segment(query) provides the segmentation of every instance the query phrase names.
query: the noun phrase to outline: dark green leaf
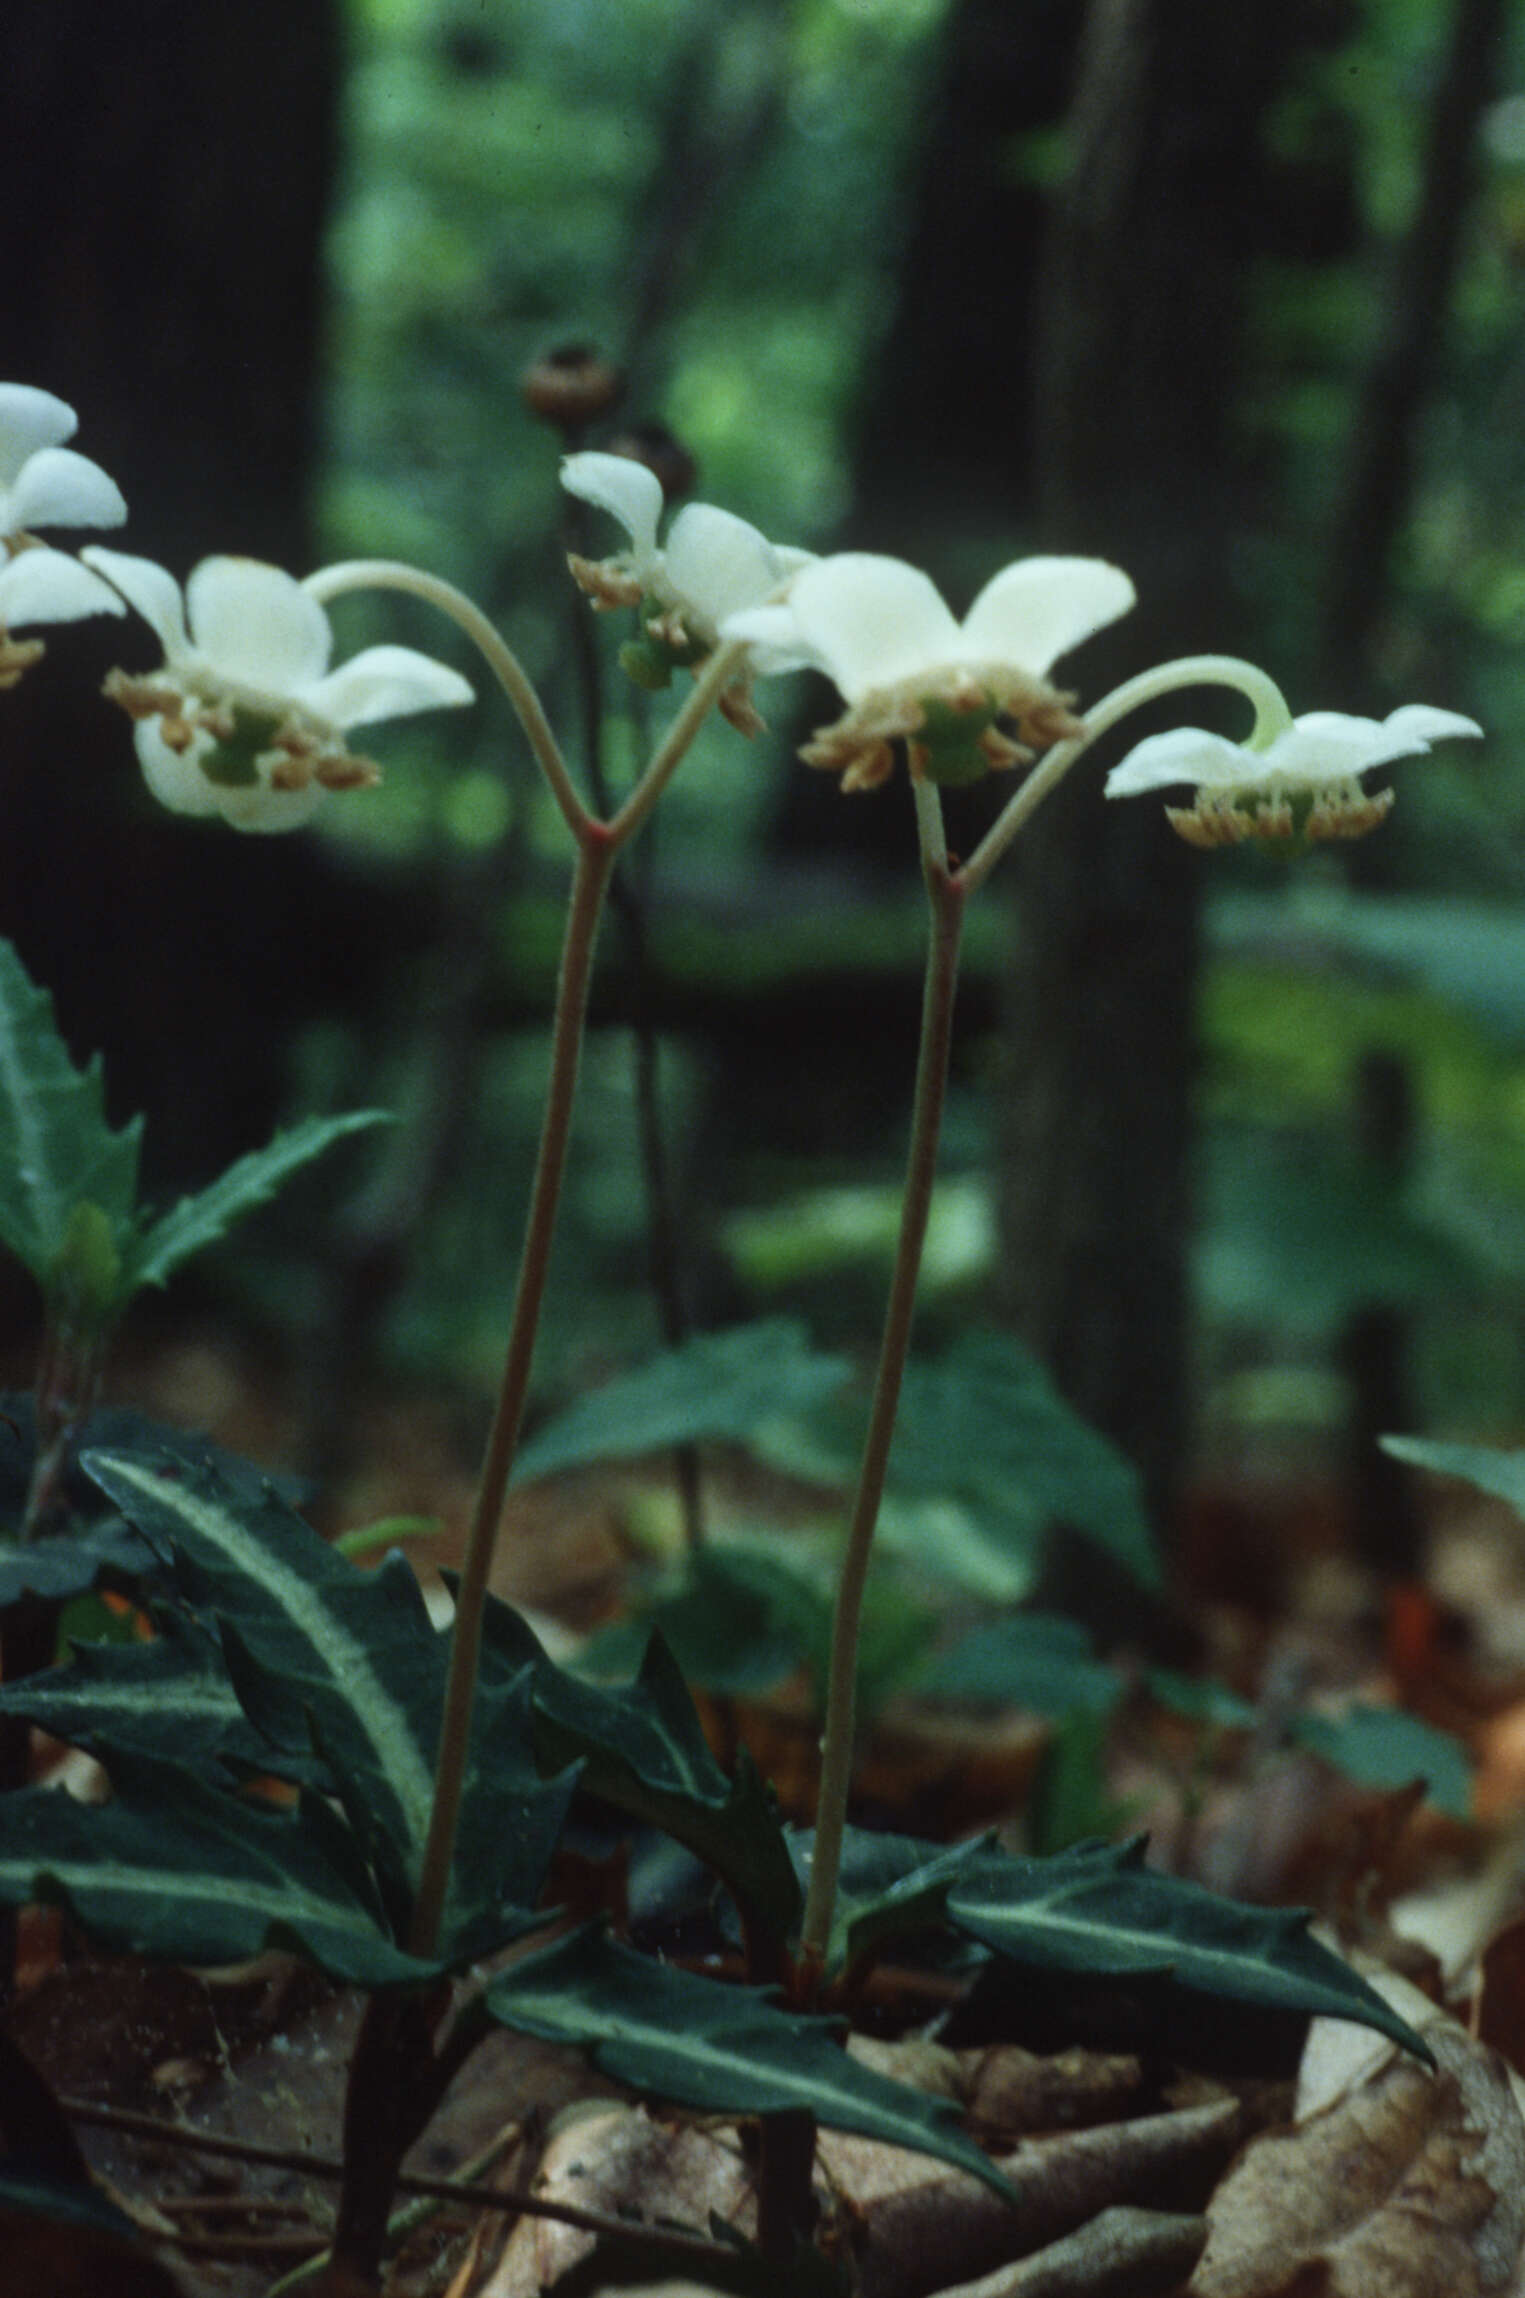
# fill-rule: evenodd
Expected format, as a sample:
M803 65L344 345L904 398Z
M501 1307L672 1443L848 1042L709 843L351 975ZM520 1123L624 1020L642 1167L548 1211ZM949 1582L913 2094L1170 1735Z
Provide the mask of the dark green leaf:
M1466 1481L1481 1490L1508 1503L1520 1517L1525 1518L1525 1451L1417 1439L1392 1435L1380 1437L1381 1448L1399 1461Z
M1290 2011L1348 2019L1377 2028L1423 2058L1427 2053L1408 2027L1345 1963L1309 1935L1307 1912L1246 1907L1144 1866L1142 1841L1128 1846L1085 1844L1046 1860L989 1854L948 1895L948 1919L958 1930L1027 1968L1107 1977L1168 1979L1195 1993Z
M114 1761L112 1799L90 1807L50 1788L17 1791L0 1802L0 1902L13 1905L42 1899L64 1905L98 1945L162 1960L212 1965L244 1961L271 1947L295 1948L339 1980L368 1987L419 1981L440 1967L406 1957L392 1944L375 1889L343 1824L320 1799L306 1798L296 1812L279 1812L215 1789L189 1770L141 1756Z
M520 1447L513 1480L518 1484L594 1461L647 1454L687 1442L748 1439L764 1423L808 1409L841 1385L849 1371L845 1359L814 1352L801 1324L778 1319L696 1338L579 1401Z
M1305 1714L1295 1718L1292 1736L1352 1780L1375 1788L1399 1789L1421 1779L1435 1805L1453 1817L1465 1820L1471 1815L1473 1764L1467 1748L1458 1739L1400 1710L1358 1706L1337 1717Z
M0 1237L43 1284L65 1243L74 1207L87 1201L100 1207L115 1234L125 1241L136 1198L141 1119L117 1131L106 1122L100 1061L77 1068L56 1029L51 997L32 983L11 943L0 940Z
M326 1765L362 1852L379 1879L398 1937L405 1936L428 1829L448 1648L430 1621L411 1569L395 1554L375 1571L362 1571L317 1536L270 1488L236 1487L213 1466L181 1458L90 1453L83 1465L153 1543L173 1559L191 1601L215 1614L235 1696L267 1748L267 1769L304 1782L316 1756ZM507 1659L506 1630L489 1640L459 1823L461 1844L441 1936L441 1953L466 1960L516 1934L540 1890L564 1817L571 1784L545 1782L531 1754L526 1656L540 1656L532 1637L519 1640L525 1658Z
M230 1683L220 1645L212 1630L188 1614L171 1612L163 1619L159 1636L147 1643L77 1646L68 1664L28 1676L0 1689L0 1715L19 1715L64 1741L105 1758L120 1749L224 1776L221 1759L231 1742L252 1758L260 1744L248 1726Z
M222 1236L238 1219L270 1199L284 1181L341 1139L389 1120L387 1113L372 1110L328 1118L309 1118L277 1136L264 1148L241 1157L206 1188L182 1200L166 1214L144 1227L129 1243L124 1254L123 1292L150 1284L163 1284L179 1263Z
M767 1992L727 1985L655 1962L591 1929L525 1957L489 1986L485 2002L494 2019L513 2030L584 2048L601 2071L643 2093L707 2113L750 2115L806 2110L822 2123L929 2154L965 2170L1005 2195L1010 2190L987 2156L959 2131L952 2105L870 2073L843 2050L839 2023L784 2011Z
M974 1839L952 1847L931 1845L913 1839L848 1829L839 1878L831 1960L843 1955L851 1962L878 1951L888 1940L944 1928L947 1892L990 1847L990 1838ZM808 1877L811 1837L791 1837L791 1846Z
M150 1547L113 1512L74 1532L57 1534L25 1544L0 1541L0 1609L30 1597L59 1604L104 1584L119 1586L140 1581L154 1569L155 1559Z
M580 1760L587 1789L647 1823L660 1827L710 1865L734 1892L742 1906L784 1936L799 1916L800 1893L771 1795L744 1755L733 1780L721 1769L709 1749L681 1672L660 1634L652 1634L637 1682L618 1691L591 1685L547 1664L536 1674L534 1692L536 1750L544 1770L555 1771Z

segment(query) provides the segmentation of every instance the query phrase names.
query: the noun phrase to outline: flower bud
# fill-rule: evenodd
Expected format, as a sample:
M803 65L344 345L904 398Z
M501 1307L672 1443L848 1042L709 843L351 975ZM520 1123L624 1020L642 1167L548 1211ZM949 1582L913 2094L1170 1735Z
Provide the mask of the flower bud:
M624 389L623 376L591 346L579 343L556 347L535 360L525 371L521 383L522 399L532 413L572 438L616 405Z

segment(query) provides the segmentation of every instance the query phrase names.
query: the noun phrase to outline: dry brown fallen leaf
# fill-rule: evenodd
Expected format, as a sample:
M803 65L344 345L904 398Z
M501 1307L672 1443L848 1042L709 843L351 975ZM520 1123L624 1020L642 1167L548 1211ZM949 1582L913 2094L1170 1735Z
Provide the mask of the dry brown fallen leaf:
M1229 2100L1024 2143L999 2161L1019 2195L1015 2207L970 2177L925 2156L841 2133L822 2132L817 2163L829 2228L851 2246L862 2298L926 2298L1056 2242L1117 2204L1190 2212L1204 2203L1236 2141L1240 2109ZM613 2214L623 2211L703 2230L713 2212L749 2234L755 2223L750 2169L735 2129L662 2124L635 2108L612 2108L585 2115L552 2136L534 2184L537 2194ZM524 2220L476 2298L532 2298L588 2254L590 2237L552 2222Z
M1473 2041L1455 2021L1401 1981L1373 1976L1380 1989L1423 2034L1438 2062L1433 2074L1370 2033L1316 2021L1305 2059L1294 2128L1253 2140L1220 2185L1209 2206L1209 2246L1189 2286L1190 2298L1517 2298L1525 2224L1525 2127L1508 2070L1495 2052Z

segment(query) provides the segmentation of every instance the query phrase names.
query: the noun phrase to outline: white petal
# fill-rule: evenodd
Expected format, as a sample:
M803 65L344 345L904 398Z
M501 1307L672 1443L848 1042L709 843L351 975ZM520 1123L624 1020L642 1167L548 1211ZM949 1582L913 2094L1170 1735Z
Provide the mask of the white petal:
M345 728L438 707L464 705L475 700L473 687L458 672L417 651L397 645L379 645L361 652L303 691L300 699L336 727Z
M179 753L163 741L156 721L143 720L134 728L134 743L147 786L157 800L173 812L204 817L215 815L219 810L217 791L196 762L196 755L211 745L203 737L188 750Z
M52 447L72 437L78 426L74 410L50 392L19 384L0 384L0 484L10 486L28 459L39 450Z
M1327 780L1356 776L1370 767L1429 747L1425 741L1390 735L1381 723L1367 717L1333 712L1314 712L1301 715L1259 755L1250 754L1255 771L1249 778L1275 788L1310 787Z
M150 560L92 545L81 550L80 559L103 575L150 625L161 641L167 662L174 663L190 652L180 588L169 572Z
M713 630L729 614L764 601L778 586L782 573L773 547L756 527L722 509L702 503L685 506L670 527L664 554L665 581L679 602L692 606Z
M719 629L723 640L744 639L750 646L752 667L760 675L774 675L806 667L818 667L813 651L803 643L790 605L783 603L752 608L726 618Z
M69 554L43 546L24 549L0 567L0 627L17 628L36 623L65 623L101 613L124 614L123 600L112 587Z
M1108 775L1104 794L1109 798L1131 796L1184 783L1213 789L1240 786L1255 781L1258 760L1240 746L1202 729L1180 728L1141 741Z
M245 833L272 834L293 830L307 823L327 795L323 786L313 781L302 791L276 791L260 786L221 787L214 791L215 810L234 828Z
M850 553L832 556L805 567L796 578L787 603L799 644L797 659L811 661L827 672L850 704L871 690L958 659L960 629L933 582L921 571L900 560L875 554Z
M95 462L66 448L49 447L30 455L11 489L7 503L8 533L44 526L114 527L125 523L128 508L114 481Z
M1457 737L1481 737L1484 729L1472 719L1448 710L1422 705L1407 705L1394 710L1383 724L1388 735L1413 736L1425 743Z
M585 451L566 456L561 465L561 483L570 493L612 515L626 530L637 567L649 564L656 556L658 524L664 500L661 482L648 466L628 457Z
M186 599L190 631L197 650L216 671L231 680L283 694L294 694L323 678L333 639L325 610L292 576L267 563L241 557L219 556L202 561L187 580Z
M1088 637L1129 610L1137 597L1129 576L1107 562L1081 557L1039 557L1013 562L985 584L963 624L967 660L1000 660L1039 675Z

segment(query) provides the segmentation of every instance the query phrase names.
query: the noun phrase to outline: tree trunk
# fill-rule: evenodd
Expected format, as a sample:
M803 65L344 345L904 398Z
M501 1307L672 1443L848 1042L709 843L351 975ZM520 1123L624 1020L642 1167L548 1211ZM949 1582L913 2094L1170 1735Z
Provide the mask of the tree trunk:
M1227 423L1237 371L1242 264L1265 226L1256 127L1291 39L1288 9L1271 0L1225 9L1215 0L1096 0L1089 19L1073 119L1071 165L1053 222L1040 322L1040 441L1046 545L1116 558L1138 583L1138 610L1079 658L1084 702L1130 672L1183 651L1234 650L1240 637L1226 563L1238 506ZM1011 980L1012 1070L1004 1171L1004 1277L1008 1310L1079 1409L1118 1441L1140 1467L1157 1514L1166 1515L1185 1440L1186 1255L1193 990L1202 861L1172 837L1153 803L1104 804L1100 764L1086 761L1035 821L1020 850L1020 900ZM1184 719L1244 732L1244 707L1188 692L1161 718L1134 721L1129 737Z
M212 552L246 552L304 572L310 556L306 490L315 435L322 232L332 167L338 76L337 11L331 0L269 0L259 9L209 8L193 0L9 0L0 102L0 203L11 224L5 377L55 390L79 412L78 448L105 466L126 493L131 519L121 535L58 535L67 546L94 539L167 563L178 576ZM47 655L0 703L0 926L56 996L63 1026L79 1048L105 1048L114 1109L149 1109L148 1149L163 1178L184 1178L269 1129L283 1096L286 1047L328 976L354 982L364 911L313 842L248 838L170 817L144 797L125 720L98 695L107 667L150 665L158 647L139 622L99 620L46 632Z

